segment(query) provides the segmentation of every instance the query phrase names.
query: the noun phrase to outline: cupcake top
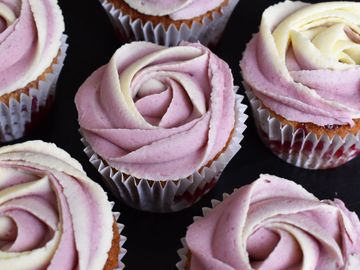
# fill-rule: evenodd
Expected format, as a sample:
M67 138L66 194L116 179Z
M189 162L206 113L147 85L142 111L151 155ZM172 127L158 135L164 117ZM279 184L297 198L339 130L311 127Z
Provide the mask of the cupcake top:
M234 127L235 119L235 95L233 91L233 78L228 65L199 43L183 43L179 46L169 48L145 42L134 42L123 46L116 51L110 62L93 73L80 88L75 98L81 129L85 138L94 150L112 167L137 178L145 178L151 180L174 180L188 176L200 169L213 159L225 147Z
M112 244L113 232L112 227L114 220L106 194L99 185L89 179L78 162L70 157L67 153L53 145L39 141L30 141L25 143L0 148L0 172L1 176L0 189L0 262L2 269L70 269L96 270L103 269L108 257L108 253Z
M354 125L353 119L360 118L360 94L359 90L360 76L360 3L352 2L331 2L314 4L286 1L285 2L272 6L265 10L263 14L259 33L255 34L247 47L240 64L244 78L256 95L269 109L291 121L311 123L321 126L330 125Z
M186 238L191 258L190 270L203 270L207 269L225 270L264 269L268 270L283 269L360 269L360 222L355 213L349 211L340 200L331 201L327 200L321 201L301 187L293 182L270 175L261 175L257 181L236 191L213 209L203 218L199 219L189 227Z
M6 94L24 87L29 83L36 80L52 63L59 52L61 44L61 37L64 30L64 21L59 7L56 0L0 0L0 57L1 61L0 70L0 95Z
M201 0L174 0L170 1L166 0L124 0L131 8L135 9L141 13L148 15L157 16L164 16L168 15L172 20L180 20L191 19L202 15L216 8L222 4L225 0L209 0L205 1Z

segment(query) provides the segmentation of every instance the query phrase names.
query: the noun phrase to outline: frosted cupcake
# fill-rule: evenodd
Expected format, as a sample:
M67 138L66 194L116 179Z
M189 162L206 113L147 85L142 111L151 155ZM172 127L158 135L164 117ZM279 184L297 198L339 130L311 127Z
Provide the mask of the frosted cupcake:
M360 222L356 214L347 210L343 202L337 199L333 201L327 200L321 201L300 186L290 181L270 175L261 175L259 179L250 185L245 186L231 194L224 196L223 202L213 202L213 209L204 209L204 217L197 219L188 229L184 243L186 247L178 252L183 260L177 265L178 269L195 270L206 270L210 269L223 270L264 269L268 270L287 269L304 269L308 270L323 269L360 269Z
M360 127L360 97L359 93L360 71L360 3L352 2L333 2L314 4L287 1L267 8L263 14L259 33L255 34L247 47L240 64L259 133L263 140L277 156L294 165L311 169L323 169L340 166L358 155L360 151L359 135Z
M1 176L0 191L0 264L2 269L62 269L66 270L81 269L105 270L122 269L123 265L119 260L125 251L121 246L126 239L118 233L123 227L116 223L111 204L107 199L106 195L99 185L89 179L78 162L70 157L67 153L54 145L38 141L30 141L25 143L0 148L0 172Z
M174 1L165 1L159 0L155 1L149 0L100 0L115 27L120 33L125 40L142 40L168 46L178 45L179 41L199 41L205 45L216 45L220 38L233 11L239 0L216 0L204 1L200 0Z
M134 42L123 46L115 52L109 63L96 71L88 78L78 91L75 100L79 116L79 122L84 139L84 143L88 146L85 150L93 164L104 177L113 192L127 204L140 209L159 212L176 211L190 206L215 185L223 169L239 149L246 116L243 112L246 107L240 103L242 97L235 95L232 74L227 64L199 43L183 43L179 46L169 48L145 42Z
M63 34L64 28L64 23L60 8L55 0L32 1L28 0L1 0L0 5L0 57L1 61L0 70L0 142L10 141L22 137L29 128L45 114L47 109L53 100L56 83L64 60L67 47L65 43L66 38Z

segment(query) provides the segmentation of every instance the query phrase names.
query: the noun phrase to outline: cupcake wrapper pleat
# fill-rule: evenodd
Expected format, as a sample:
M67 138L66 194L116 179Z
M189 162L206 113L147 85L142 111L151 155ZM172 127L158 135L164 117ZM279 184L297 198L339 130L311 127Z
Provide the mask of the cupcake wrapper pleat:
M89 158L91 163L96 167L103 177L108 187L115 196L126 204L134 208L146 211L155 212L172 212L179 211L192 205L196 202L215 186L223 170L241 147L240 143L243 138L243 133L246 128L245 122L248 116L244 113L247 107L241 102L244 97L240 95L236 95L236 103L235 108L236 114L234 131L226 149L217 159L212 162L210 167L204 167L200 172L196 172L186 178L176 180L160 181L153 181L146 179L138 179L131 176L124 175L122 172L115 170L106 164L93 150L83 137L82 141L85 146L85 152Z
M7 142L18 139L24 136L27 130L27 125L31 123L36 117L36 114L40 112L42 108L46 107L51 100L55 95L56 86L59 75L62 69L68 46L66 42L67 36L63 34L61 41L60 53L57 59L57 63L52 65L52 73L46 74L45 80L40 80L37 88L30 88L29 94L21 93L19 101L13 98L10 98L9 103L0 103L0 142Z
M180 261L176 264L176 268L179 270L186 270L188 265L189 265L189 250L185 237L181 239L182 248L178 249L177 253L180 258ZM193 217L194 222L199 219L207 216L209 212L224 200L231 195L227 194L229 193L225 193L222 195L223 199L222 201L216 200L215 199L211 200L211 208L207 207L202 208L202 216L197 216Z
M186 270L189 263L189 249L186 242L185 238L182 238L181 240L182 248L180 248L177 252L178 256L180 257L180 261L176 264L176 268L179 270Z
M250 102L255 121L256 126L260 137L266 146L277 156L288 163L300 167L308 169L326 169L340 166L354 158L360 153L360 132L355 135L349 134L343 138L337 135L331 138L325 134L318 138L314 133L300 128L296 129L292 126L281 123L277 118L273 117L267 109L263 107L261 101L255 96L253 92L245 82L246 94Z
M118 258L118 268L114 269L117 270L121 270L125 268L125 264L122 261L122 260L125 255L127 251L124 247L123 248L125 241L128 239L120 233L124 230L124 225L120 223L117 223L117 226L120 237L120 244L119 242L120 252ZM118 212L113 212L113 215L116 221L119 219L120 215L120 213ZM114 207L115 203L114 202L110 202L112 207Z
M211 19L205 16L201 23L193 22L190 28L187 24L183 24L178 28L173 24L167 27L161 23L154 25L151 21L143 22L139 19L134 20L128 15L123 13L106 0L99 0L107 13L114 27L122 36L131 41L135 40L152 42L160 45L171 46L178 45L182 40L193 42L199 41L204 45L208 45L215 46L220 39L230 17L239 0L229 0L229 2L226 6L222 8L221 13L217 12L212 12Z

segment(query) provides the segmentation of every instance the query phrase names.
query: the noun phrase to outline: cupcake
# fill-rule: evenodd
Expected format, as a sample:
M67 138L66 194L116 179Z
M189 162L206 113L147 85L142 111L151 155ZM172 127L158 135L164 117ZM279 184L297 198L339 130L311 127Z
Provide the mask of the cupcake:
M0 70L0 142L5 142L20 138L45 114L53 99L56 83L63 64L67 47L66 38L63 34L64 30L64 21L59 7L56 0L33 1L27 0L6 0L0 2L0 57L1 61Z
M359 93L360 73L360 3L352 2L331 2L314 4L286 1L266 9L263 14L259 33L255 34L247 46L240 65L256 123L260 136L264 142L277 156L291 164L308 169L325 169L339 166L356 157L360 151L359 133L360 129L360 97Z
M180 41L199 41L205 45L216 45L220 39L230 17L239 0L214 0L204 1L200 0L178 1L126 0L100 0L114 26L125 41L142 40L152 42L162 45L171 46L178 45Z
M99 185L92 181L87 177L80 164L64 151L51 144L40 141L31 141L24 143L0 148L0 171L2 180L0 186L0 261L1 269L62 269L66 270L81 269L108 270L124 268L119 260L125 251L120 245L126 240L120 233L122 226L116 223L116 213L112 214L112 205L108 200L106 194Z
M308 270L323 269L360 269L360 221L354 212L350 212L341 200L332 201L328 200L321 201L300 186L288 180L269 175L261 175L259 179L250 185L244 186L230 195L225 195L222 203L213 201L213 209L204 209L204 217L197 219L188 229L184 243L185 247L179 253L183 260L177 264L178 269L195 270L205 270L214 269L219 270L268 269L304 269Z
M179 46L169 48L146 42L134 42L125 45L116 51L109 63L93 73L80 88L75 98L81 130L86 147L85 151L91 162L103 176L111 190L128 205L144 210L162 212L177 211L190 206L215 185L223 169L239 149L246 116L243 112L247 106L241 105L242 97L234 94L233 78L228 65L200 43L183 43Z

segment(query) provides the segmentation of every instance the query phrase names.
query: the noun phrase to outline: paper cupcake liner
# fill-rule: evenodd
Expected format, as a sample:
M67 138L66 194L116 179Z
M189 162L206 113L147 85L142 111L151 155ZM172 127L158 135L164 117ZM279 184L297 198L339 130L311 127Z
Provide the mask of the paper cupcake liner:
M138 179L134 177L125 175L121 172L111 168L96 154L83 137L82 141L85 146L85 152L89 158L91 163L96 167L103 177L108 187L115 196L126 204L134 208L146 211L155 212L170 212L179 211L192 205L215 186L222 172L226 166L241 147L240 143L243 138L242 134L246 128L245 121L248 117L244 112L248 107L240 102L244 97L240 95L236 95L236 112L235 127L230 140L226 149L217 159L213 161L210 167L204 167L199 173L199 170L188 177L174 181L175 180L161 181L153 181L145 179Z
M214 46L218 43L230 17L239 0L229 0L229 3L221 9L221 13L217 12L212 13L212 19L204 16L202 23L194 22L192 23L191 27L184 23L178 28L173 24L166 26L160 23L155 25L151 21L143 22L139 19L134 20L128 15L123 13L106 0L99 0L106 11L115 29L130 42L135 40L152 42L160 45L171 46L179 45L177 44L183 40L193 42L199 41L205 46L209 45Z
M44 80L40 80L37 88L30 88L29 94L21 93L19 101L13 98L10 98L9 103L0 103L0 142L7 142L18 139L24 136L26 131L29 129L30 122L36 119L41 109L49 105L50 101L54 97L57 81L63 65L68 45L66 42L67 36L63 35L61 39L60 55L57 58L57 63L52 65L52 73L47 73Z
M123 232L124 226L124 225L120 223L117 222L117 226L120 237L120 242L119 244L120 248L120 252L118 258L118 267L114 270L121 270L125 268L125 266L123 262L122 263L122 259L125 255L127 251L124 247L123 248L125 242L127 239L125 236L121 235L122 230ZM113 215L116 221L118 220L120 216L120 212L113 212ZM111 207L113 208L115 204L114 202L109 202L111 203Z
M176 268L179 270L187 270L187 266L190 264L189 258L191 254L189 254L189 250L185 237L181 239L182 247L177 252L180 258L180 261L176 264ZM222 197L224 197L222 201L213 199L212 201L211 199L211 207L206 207L202 208L202 216L196 216L193 218L194 222L199 219L207 216L209 212L219 204L228 197L230 196L229 194L225 193L224 193Z
M314 133L305 130L301 128L295 129L293 126L284 124L270 114L269 110L263 107L261 102L249 88L246 84L244 84L248 98L250 102L255 121L256 126L260 137L266 146L269 147L274 154L283 160L295 166L310 169L326 169L340 166L354 158L360 153L360 132L355 135L349 134L343 138L337 135L331 138L325 134L318 138Z

